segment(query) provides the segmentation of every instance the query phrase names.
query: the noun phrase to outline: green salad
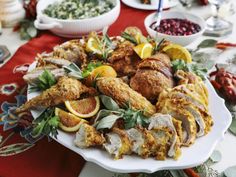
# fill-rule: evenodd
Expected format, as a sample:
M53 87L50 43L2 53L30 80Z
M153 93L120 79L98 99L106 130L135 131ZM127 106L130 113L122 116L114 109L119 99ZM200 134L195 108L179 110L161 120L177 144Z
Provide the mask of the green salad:
M114 6L111 1L105 0L62 0L49 5L48 6L43 12L45 14L50 17L56 18L59 19L84 19L98 16L107 12L111 10Z

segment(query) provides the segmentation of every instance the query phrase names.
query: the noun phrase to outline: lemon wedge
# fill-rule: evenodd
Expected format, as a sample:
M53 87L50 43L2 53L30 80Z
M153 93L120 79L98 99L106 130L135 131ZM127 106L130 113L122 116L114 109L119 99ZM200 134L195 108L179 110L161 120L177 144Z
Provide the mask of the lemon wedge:
M171 59L171 60L180 59L184 60L185 62L190 63L192 62L192 58L190 52L184 47L180 45L176 44L171 44L169 45L168 45L162 49Z
M91 72L91 76L94 78L98 77L96 76L103 77L117 77L117 73L116 72L113 68L113 67L107 65L103 65L101 66L100 66L96 68Z
M95 54L102 55L102 52L99 45L99 41L95 38L94 37L90 37L87 42L86 45L86 50L87 52L91 52Z
M147 58L151 56L153 51L153 46L149 43L144 43L140 44L134 47L134 50L138 55L141 59L143 59Z

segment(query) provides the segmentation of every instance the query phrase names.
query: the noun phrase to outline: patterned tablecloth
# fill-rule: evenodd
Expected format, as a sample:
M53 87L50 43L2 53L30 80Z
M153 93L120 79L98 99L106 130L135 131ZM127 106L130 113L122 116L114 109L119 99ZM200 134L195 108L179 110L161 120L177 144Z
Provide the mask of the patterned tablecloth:
M37 142L35 146L22 153L18 154L14 156L0 157L0 177L71 177L78 176L83 168L85 163L84 159L77 154L62 146L54 141L50 142L45 138ZM15 106L16 100L16 96L24 93L26 85L22 78L23 74L27 71L28 67L34 60L37 53L41 53L45 51L51 51L54 46L65 41L65 39L56 36L48 32L42 32L39 36L19 47L15 54L11 57L9 61L0 68L0 103L5 102L5 106L2 106L2 111L5 111L5 116L10 106ZM144 19L151 11L143 11L130 8L122 4L120 17L118 19L109 29L108 33L110 36L114 35L118 35L128 26L137 26L146 34L143 23ZM88 163L81 174L82 177L103 176L111 176L112 174L92 164ZM4 132L0 127L0 135L5 137L11 134L14 135L8 140L7 144L26 142L17 133L18 129L12 129ZM11 47L11 43L14 47L14 41L4 41L2 36L0 36L0 45L4 44L14 51L16 49ZM229 163L229 161L230 156L227 149L225 153L228 156L226 162ZM231 141L231 134L226 136L227 141ZM206 12L205 8L201 8L199 12L203 11ZM210 13L202 13L206 16ZM231 145L236 147L236 143ZM235 27L234 29L234 34L236 34ZM200 38L196 43L200 42ZM0 124L4 124L4 122L0 122ZM94 174L95 171L99 173ZM236 164L236 162L230 162ZM92 168L96 170L91 170Z

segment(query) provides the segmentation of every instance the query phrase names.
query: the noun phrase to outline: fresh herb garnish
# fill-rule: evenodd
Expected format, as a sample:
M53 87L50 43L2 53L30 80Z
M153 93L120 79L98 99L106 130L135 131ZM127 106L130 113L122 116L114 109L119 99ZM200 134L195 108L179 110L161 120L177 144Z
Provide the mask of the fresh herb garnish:
M33 138L36 138L43 135L43 136L47 136L51 135L56 138L57 138L57 134L58 134L57 130L59 125L59 118L60 117L56 116L55 117L54 108L47 108L42 114L32 122L33 128L31 134Z
M136 45L138 44L138 42L133 36L126 32L122 32L121 37L122 37L127 40L131 42Z
M90 62L84 70L83 68L82 75L84 78L88 77L93 70L98 67L102 65L102 63L100 62Z
M77 79L79 79L79 80L84 78L81 70L76 64L72 63L68 66L63 66L63 67L68 75L69 76L73 77Z
M105 33L104 33L102 38L100 42L101 49L102 53L102 59L106 60L109 56L109 55L114 48L114 46L109 36Z
M178 70L182 70L187 72L191 72L194 73L200 77L201 77L202 80L205 80L205 77L208 71L208 69L204 67L204 65L193 62L189 63L187 63L183 60L179 59L172 61L172 67L175 72Z
M156 39L155 42L154 50L153 51L155 52L160 51L162 45L165 41L165 39L162 39L159 43Z
M96 68L102 65L102 63L100 62L90 62L84 70L83 68L83 72L76 64L73 63L68 66L63 66L63 67L68 75L71 77L73 77L80 80L85 78L89 76L92 71Z
M111 98L107 96L103 95L100 96L100 97L103 104L106 108L107 109L100 110L97 116L95 121L95 125L96 129L103 129L107 128L110 129L115 123L118 119L123 119L124 121L124 125L125 129L129 129L138 126L136 125L144 126L144 127L148 125L149 121L149 119L145 116L143 115L143 111L138 110L134 110L129 106L125 109L119 108L118 104Z
M51 72L45 69L43 73L38 77L38 81L34 84L30 86L30 91L43 91L47 89L56 84L56 82L57 82L55 78Z

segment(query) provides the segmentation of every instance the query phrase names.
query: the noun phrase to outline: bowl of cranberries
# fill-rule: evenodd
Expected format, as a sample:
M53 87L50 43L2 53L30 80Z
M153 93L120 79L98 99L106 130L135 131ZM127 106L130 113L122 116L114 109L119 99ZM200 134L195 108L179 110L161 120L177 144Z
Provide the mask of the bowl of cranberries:
M185 46L191 43L196 39L201 36L205 29L205 21L201 17L188 13L184 12L170 11L164 11L162 14L162 19L158 28L155 24L155 15L157 14L153 13L147 16L144 22L147 31L151 37L156 38L159 40L165 39L181 45Z

